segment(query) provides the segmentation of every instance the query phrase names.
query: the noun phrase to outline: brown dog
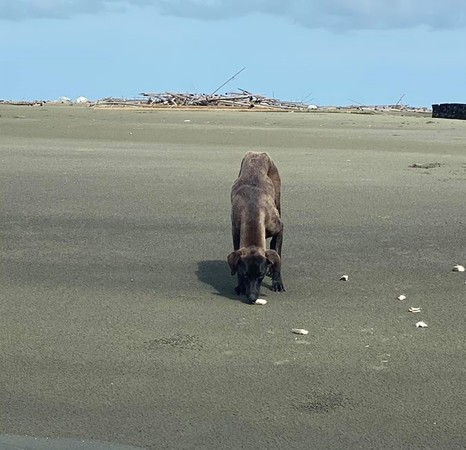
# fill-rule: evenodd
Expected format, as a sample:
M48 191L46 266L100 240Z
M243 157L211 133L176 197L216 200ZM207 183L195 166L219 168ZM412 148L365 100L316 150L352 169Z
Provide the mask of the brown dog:
M231 215L234 252L227 256L232 275L237 273L238 279L238 286L234 289L238 295L245 294L250 303L254 303L259 296L261 282L268 272L272 277L272 289L279 292L285 290L281 278L281 251L283 236L283 224L280 218L281 211L280 202L280 188L281 182L277 167L267 153L247 152L242 161L239 176L233 185L231 193L232 211ZM266 240L271 236L270 250L266 250Z

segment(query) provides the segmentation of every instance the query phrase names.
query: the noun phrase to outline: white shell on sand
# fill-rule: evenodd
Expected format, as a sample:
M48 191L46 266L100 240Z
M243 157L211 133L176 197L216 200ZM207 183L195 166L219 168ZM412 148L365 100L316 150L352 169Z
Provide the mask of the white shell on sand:
M417 313L421 312L421 308L417 307L410 307L408 311L412 313Z
M340 281L348 281L349 277L348 275L343 275L340 277Z
M398 296L397 299L401 301L406 299L406 296L402 294Z
M465 270L465 268L461 265L456 265L453 267L453 271L460 272L464 272Z
M267 300L258 298L255 302L254 304L259 305L265 305L267 302Z
M292 329L292 332L296 334L303 335L307 335L309 333L308 330L304 329L300 329L294 328L296 329Z
M427 328L428 326L425 322L421 321L419 322L417 322L416 325L417 328Z

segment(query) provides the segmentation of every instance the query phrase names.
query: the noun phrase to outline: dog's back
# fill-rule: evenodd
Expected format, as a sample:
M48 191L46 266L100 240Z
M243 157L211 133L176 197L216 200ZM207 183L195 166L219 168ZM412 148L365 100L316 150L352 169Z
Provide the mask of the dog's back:
M281 213L280 194L281 180L276 166L270 156L265 152L247 152L242 161L240 171L237 180L233 183L231 195L233 208L232 212L235 212L234 202L238 202L242 203L247 202L250 208L258 207L262 206L268 208L273 207L277 209L278 215ZM244 205L236 209L244 210Z

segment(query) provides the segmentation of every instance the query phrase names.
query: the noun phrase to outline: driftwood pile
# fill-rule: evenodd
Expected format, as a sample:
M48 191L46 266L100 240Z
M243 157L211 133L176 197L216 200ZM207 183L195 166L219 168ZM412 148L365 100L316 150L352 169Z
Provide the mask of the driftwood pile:
M97 101L95 105L104 106L157 106L180 107L217 107L250 108L279 109L284 110L308 110L309 106L301 102L282 101L261 95L251 93L242 89L238 92L219 94L168 93L141 93L142 98L129 100L125 99L107 98Z
M166 108L204 108L270 110L280 111L333 112L342 112L368 114L417 113L430 114L430 109L423 107L412 107L398 103L394 105L373 105L325 106L312 104L308 105L303 102L282 101L277 99L251 93L242 89L238 92L220 94L166 93L141 93L140 97L132 99L109 97L98 100L89 100L84 97L79 97L74 101L66 97L51 101L12 101L0 100L0 105L4 104L22 106L42 106L47 104L74 105L93 107ZM466 105L458 104L443 104L434 106L433 117L466 118Z

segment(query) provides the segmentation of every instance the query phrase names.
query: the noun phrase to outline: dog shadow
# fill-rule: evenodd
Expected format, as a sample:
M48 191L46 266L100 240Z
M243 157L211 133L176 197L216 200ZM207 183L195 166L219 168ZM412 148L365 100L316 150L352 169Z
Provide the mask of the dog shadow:
M223 297L233 300L242 301L244 296L239 296L235 293L234 288L237 278L230 275L230 269L226 260L207 260L198 262L197 267L196 274L199 280L203 283L211 286L215 290L214 294Z
M223 260L209 260L205 261L197 262L197 267L196 274L199 280L203 283L211 286L216 291L212 294L233 300L240 301L244 303L248 303L244 295L238 296L233 288L237 283L237 276L230 276L230 269L227 262ZM271 284L264 281L262 284L262 290L271 290ZM261 298L265 295L261 294Z

